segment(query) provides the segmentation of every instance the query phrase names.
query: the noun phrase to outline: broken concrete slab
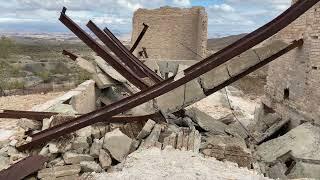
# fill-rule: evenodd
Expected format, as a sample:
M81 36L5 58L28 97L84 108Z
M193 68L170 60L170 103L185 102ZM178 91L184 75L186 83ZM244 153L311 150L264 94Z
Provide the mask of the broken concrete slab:
M278 162L277 163L270 168L269 168L267 173L268 177L276 179L287 179L286 175L285 174L288 168L287 168L285 164Z
M70 103L75 110L76 111L81 114L85 114L93 111L96 110L96 102L97 96L96 98L95 82L92 80L88 80L77 87L74 91L79 91L80 93L76 95L71 98Z
M92 156L85 154L80 154L69 152L67 152L63 154L63 158L66 164L78 164L83 161L94 161L94 158Z
M320 127L314 126L310 123L305 123L293 129L284 135L266 142L257 147L257 154L261 159L262 161L269 162L273 162L279 157L291 150L292 152L292 156L296 158L307 159L320 160L320 149L314 144L319 144L320 140Z
M144 126L136 138L136 139L140 140L148 136L151 132L153 128L156 123L156 122L150 119L145 123L145 125Z
M111 157L107 151L103 149L100 149L99 157L99 161L101 166L104 170L109 169L107 168L111 167L112 161Z
M260 60L263 60L269 57L274 54L278 53L281 50L287 47L288 45L288 44L280 40L275 40L271 41L268 41L272 43L266 44L265 43L263 47L255 48L253 50L258 56Z
M39 179L50 178L55 178L67 176L75 175L79 173L80 173L81 169L80 165L67 165L65 166L61 166L50 168L46 168L39 171L37 176Z
M249 137L249 135L246 129L238 122L231 124L229 124L225 130L225 132L233 136L239 137L243 139L245 139Z
M290 123L290 120L288 119L282 119L282 120L274 124L268 129L263 133L262 134L258 133L256 133L254 134L254 138L257 144L259 144L266 140L267 139L271 137L276 133L282 128Z
M119 73L105 61L105 60L98 56L94 56L95 60L95 61L97 64L101 69L103 71L115 80L116 80L123 83L127 83L128 81Z
M117 82L109 76L105 75L99 67L97 65L96 69L96 73L91 75L94 81L95 81L99 89L101 89L101 90L115 85L116 83L117 85Z
M80 161L81 171L84 172L98 172L96 173L102 172L102 169L100 165L94 161L82 161L81 163Z
M94 64L83 58L79 57L76 60L77 65L81 66L80 67L88 72L93 74L96 73L96 68Z
M132 140L133 139L131 139L120 131L120 129L116 129L111 132L107 133L106 134L104 138L103 148L109 151L112 157L117 160L117 161L122 162L126 156L127 156L130 151Z
M184 102L184 107L188 106L206 97L206 94L205 96L204 91L201 86L200 82L200 78L198 78L194 80L189 82L185 85Z
M227 125L219 121L218 121L205 113L194 107L192 107L186 111L186 115L188 116L195 122L203 129L217 135L222 134L226 134L225 131L225 130L227 127Z
M9 157L0 156L0 171L9 167L10 166L10 162Z
M182 109L183 105L184 105L185 91L185 85L183 85L171 91L156 98L156 105L159 110L166 114L175 112L178 110Z
M221 84L226 81L230 78L230 74L229 76L228 70L226 65L221 65L216 68L201 76L200 77L202 87L206 90L212 89L213 88Z
M247 70L247 69L260 62L260 60L256 53L253 51L247 51L227 62L227 68L230 76L233 77Z

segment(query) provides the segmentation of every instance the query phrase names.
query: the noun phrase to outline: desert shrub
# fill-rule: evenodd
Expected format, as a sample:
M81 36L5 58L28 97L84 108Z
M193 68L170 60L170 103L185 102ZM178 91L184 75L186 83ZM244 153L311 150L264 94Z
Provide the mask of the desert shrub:
M0 58L8 58L10 54L10 50L13 46L14 44L12 40L4 36L3 35L0 39Z
M42 72L38 72L34 73L35 75L41 78L44 82L45 83L47 83L51 81L51 77L49 72L45 71L40 71Z

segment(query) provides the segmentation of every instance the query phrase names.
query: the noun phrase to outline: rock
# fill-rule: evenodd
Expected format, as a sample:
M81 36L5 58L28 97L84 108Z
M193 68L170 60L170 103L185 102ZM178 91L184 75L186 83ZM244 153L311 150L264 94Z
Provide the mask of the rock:
M66 164L78 164L83 161L94 161L94 158L92 156L85 154L78 154L70 152L67 152L63 154L63 158Z
M65 164L64 159L63 161L62 157L59 157L51 161L47 164L47 167L52 168L53 167L60 166L64 166Z
M0 156L0 171L9 167L10 166L9 162L10 163L9 157Z
M89 148L89 143L87 141L87 137L82 137L83 136L79 137L76 137L73 143L72 144L72 148L75 152L80 153L84 153L88 152Z
M218 121L205 113L194 107L192 108L191 108L186 111L186 115L188 116L195 122L203 129L217 135L221 135L225 134L225 130L227 127L227 125L223 123Z
M41 179L46 178L55 178L67 176L75 175L79 173L80 173L81 169L80 165L67 165L65 166L61 166L50 168L46 168L39 171L37 177Z
M92 133L92 126L88 126L86 127L76 131L76 135L82 137L90 137Z
M126 156L127 156L130 151L131 143L132 143L132 139L131 139L120 131L119 129L116 129L111 132L107 133L106 134L104 138L103 148L109 151L112 157L117 160L117 161L122 162Z
M52 143L50 143L48 144L49 152L53 154L54 154L59 152L59 149L58 149L56 144Z
M91 147L90 148L90 155L94 157L94 158L98 158L99 156L100 151L102 148L104 139L102 137L99 141L99 139L94 139L94 141Z
M137 137L138 140L142 139L148 136L151 132L153 128L156 123L157 122L153 122L155 121L149 119L145 124L143 128L140 132Z
M37 121L31 120L24 118L23 118L19 120L17 125L24 129L25 131L32 130L39 130L41 127L41 123Z
M80 163L80 164L82 172L102 172L102 169L99 164L98 164L94 161L83 161L81 162Z
M319 144L320 138L320 127L314 126L310 123L305 123L293 129L284 135L266 142L257 147L257 155L260 156L262 161L269 162L273 162L279 157L291 150L293 158L309 159L316 160L320 160L320 149L314 144Z
M18 140L14 139L11 141L10 141L9 145L13 147L15 147L18 142Z
M111 157L107 151L103 149L100 149L99 157L99 161L102 168L106 170L107 169L110 167L111 167L112 161Z
M158 141L159 137L160 137L161 129L162 129L161 125L157 124L156 124L153 129L151 133L145 140L140 147L145 148L154 147Z
M46 146L44 146L39 153L39 155L46 156L48 156L50 154L48 145Z
M176 148L176 146L177 140L176 142L177 135L176 133L172 133L171 135L165 138L164 137L163 148L166 148L168 146L172 146L170 147Z
M70 103L74 109L76 111L81 114L85 114L93 111L96 110L96 95L95 82L92 80L88 80L78 86L74 91L76 91L81 92L75 95L71 98Z

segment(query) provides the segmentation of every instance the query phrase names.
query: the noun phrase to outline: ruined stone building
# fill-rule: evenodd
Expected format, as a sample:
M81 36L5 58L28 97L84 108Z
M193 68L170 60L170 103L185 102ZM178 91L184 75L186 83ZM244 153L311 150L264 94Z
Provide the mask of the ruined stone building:
M133 21L133 26L132 41L135 41L143 27L143 23L147 24L149 28L134 54L138 56L138 52L142 50L142 47L146 48L147 53L150 59L179 60L200 60L206 56L207 38L207 23L208 19L204 7L194 7L189 9L185 8L185 9L166 7L152 10L142 9L137 10L134 14Z
M274 109L283 116L293 120L294 126L303 120L314 121L319 121L320 117L320 41L319 37L320 33L320 4L317 4L306 13L283 30L277 34L275 38L284 40L289 42L300 38L304 38L304 44L302 47L292 51L281 57L270 65L268 75L266 89L265 87L266 96L264 103ZM294 4L297 0L293 0Z

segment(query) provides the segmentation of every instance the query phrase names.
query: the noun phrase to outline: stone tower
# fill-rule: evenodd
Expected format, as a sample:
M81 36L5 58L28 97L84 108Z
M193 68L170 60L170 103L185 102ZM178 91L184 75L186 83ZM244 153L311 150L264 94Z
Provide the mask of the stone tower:
M149 59L160 60L199 60L206 56L207 40L207 26L208 20L205 8L201 7L185 8L184 9L167 7L162 7L162 8L150 10L144 9L138 9L134 14L133 21L132 44L134 43L143 27L143 23L149 25L149 29L142 40L134 53L139 57L138 53L145 46Z
M295 126L302 121L313 121L320 124L320 36L320 2L306 13L286 28L277 34L274 38L283 40L289 42L301 38L305 41L302 47L292 51L270 64L267 81L267 84L265 88L266 96L264 100L263 100L266 105L274 109L285 118L290 118L293 126ZM297 0L293 0L294 4Z

